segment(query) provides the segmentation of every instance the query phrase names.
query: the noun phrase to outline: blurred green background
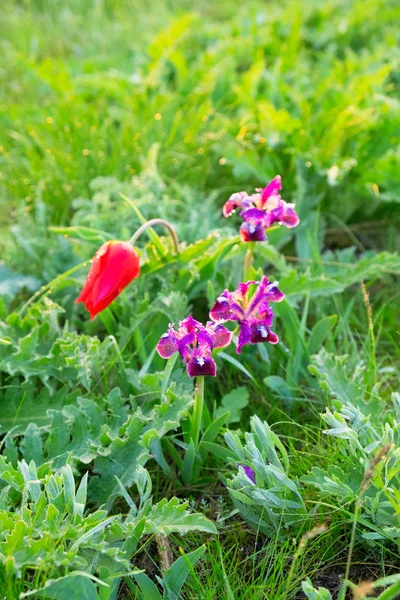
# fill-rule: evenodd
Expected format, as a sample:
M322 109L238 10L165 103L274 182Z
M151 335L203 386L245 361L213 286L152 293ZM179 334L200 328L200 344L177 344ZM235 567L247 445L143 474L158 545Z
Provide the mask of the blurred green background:
M1 260L20 270L29 256L29 271L43 273L43 261L55 235L48 233L48 225L73 223L108 229L111 235L121 235L121 217L129 229L130 209L115 198L121 190L142 203L147 217L162 213L177 221L186 239L193 241L220 224L219 209L231 192L263 185L277 173L283 176L285 200L295 201L303 223L295 239L297 254L308 256L303 240L311 230L333 248L357 242L364 248L396 249L395 227L400 218L398 185L400 124L399 83L399 5L395 0L257 1L240 6L232 0L213 2L114 0L3 0L0 10L0 146ZM285 244L292 234L284 231L275 242ZM55 271L64 270L65 255Z

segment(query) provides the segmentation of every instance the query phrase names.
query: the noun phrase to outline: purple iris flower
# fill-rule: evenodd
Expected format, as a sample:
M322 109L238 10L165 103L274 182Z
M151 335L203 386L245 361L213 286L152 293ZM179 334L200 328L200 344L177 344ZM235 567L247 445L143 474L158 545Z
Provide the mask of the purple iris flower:
M244 191L233 194L225 204L223 208L223 213L225 217L229 217L238 208L242 209L240 214L243 219L243 222L240 228L240 234L242 241L246 242L255 241L265 241L267 238L265 230L277 223L284 225L289 228L293 228L299 224L299 218L294 209L294 204L288 203L281 198L279 192L282 188L281 180L281 176L277 175L265 188L256 190L256 194L249 195Z
M212 352L214 348L221 348L226 346L230 343L232 335L230 331L221 324L213 322L208 322L205 326L190 315L180 323L177 332L171 323L167 332L163 334L157 346L157 350L161 357L168 359L177 351L187 364L187 372L190 377L206 375L211 376L216 376L216 364L212 357Z
M250 467L240 463L238 463L238 467L241 467L244 471L247 477L255 484L256 482L255 474L254 470Z
M240 327L237 346L237 353L241 353L242 348L246 343L254 344L265 342L276 344L279 340L278 336L271 330L274 316L270 303L282 301L285 296L279 289L277 282L271 282L264 275L260 282L252 281L245 283L240 283L237 289L233 293L226 290L218 297L210 312L210 318L217 322L226 321L237 321ZM249 289L251 285L258 285L253 295L249 300Z

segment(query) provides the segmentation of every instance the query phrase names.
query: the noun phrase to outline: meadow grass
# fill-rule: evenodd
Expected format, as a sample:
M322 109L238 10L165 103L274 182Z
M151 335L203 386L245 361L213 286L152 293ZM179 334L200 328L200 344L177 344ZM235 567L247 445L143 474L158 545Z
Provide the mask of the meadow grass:
M271 350L252 348L240 362L234 352L218 358L219 377L206 387L207 419L214 420L227 393L239 388L238 418L224 423L221 433L233 428L243 440L253 414L268 422L287 450L290 466L287 474L299 487L308 512L294 531L284 510L273 536L247 524L226 488L235 468L220 455L207 454L198 482L183 482L177 465L185 449L179 433L168 430L168 443L162 447L173 476L158 457L148 463L155 498L190 498L192 509L207 515L218 524L219 536L195 533L170 538L175 557L206 543L206 552L183 587L183 599L302 599L301 582L308 578L338 594L345 571L354 512L366 459L345 441L322 432L330 428L321 416L326 407L336 415L352 394L362 422L383 438L386 421L393 427L396 452L399 442L392 396L397 390L400 365L398 295L399 153L399 5L393 0L249 2L242 6L230 0L196 3L129 0L3 0L0 10L0 291L0 343L3 456L14 465L34 451L57 467L71 460L76 478L96 459L95 473L112 440L124 438L126 412L142 409L147 417L156 404L162 360L154 354L155 344L169 323L183 318L189 310L204 321L218 290L238 284L244 256L237 244L228 255L223 246L237 231L236 222L223 220L220 207L233 191L261 186L278 172L283 176L285 198L295 203L302 222L294 234L281 230L270 234L271 245L256 253L255 270L276 274L290 302L276 309L281 345ZM166 257L162 270L143 275L102 318L90 323L73 305L85 268L51 284L45 295L26 309L21 308L33 292L90 257L107 236L127 240L139 223L138 215L119 195L129 196L147 219L158 216L172 220L182 241L189 244L213 235L212 245L181 264ZM357 526L350 577L355 583L399 571L397 471L384 484L381 470L367 494ZM131 561L152 576L158 572L158 557L152 544ZM14 592L21 593L46 582L48 571L34 577L28 567ZM309 345L315 325L336 315L335 320L312 355ZM312 469L324 469L333 487L328 490L310 483ZM322 523L327 528L296 555L302 536ZM178 393L189 396L192 388L179 367L174 374ZM73 444L87 425L92 446ZM125 582L118 598L142 598ZM121 388L125 408L108 395L116 387ZM151 247L141 248L152 265L158 257ZM96 488L89 486L89 505L97 508ZM387 538L364 537L386 531ZM395 513L387 518L387 503Z

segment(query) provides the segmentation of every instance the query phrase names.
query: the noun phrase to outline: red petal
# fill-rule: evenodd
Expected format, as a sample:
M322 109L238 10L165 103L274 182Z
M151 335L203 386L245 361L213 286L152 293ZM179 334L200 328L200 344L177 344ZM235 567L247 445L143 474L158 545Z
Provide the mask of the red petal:
M138 255L135 251L127 242L112 241L106 243L99 249L94 258L85 284L77 302L83 302L90 313L91 319L109 305L132 280L139 276L140 270L140 264Z

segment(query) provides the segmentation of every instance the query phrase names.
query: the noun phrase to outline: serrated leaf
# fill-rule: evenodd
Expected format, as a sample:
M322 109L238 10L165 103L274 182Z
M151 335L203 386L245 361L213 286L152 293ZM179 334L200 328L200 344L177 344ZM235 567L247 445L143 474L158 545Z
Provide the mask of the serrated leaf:
M187 503L181 503L176 497L168 501L165 498L145 512L146 520L145 533L150 534L158 534L167 535L174 532L182 535L191 531L196 530L211 533L217 533L215 525L202 514L193 514L186 511Z

